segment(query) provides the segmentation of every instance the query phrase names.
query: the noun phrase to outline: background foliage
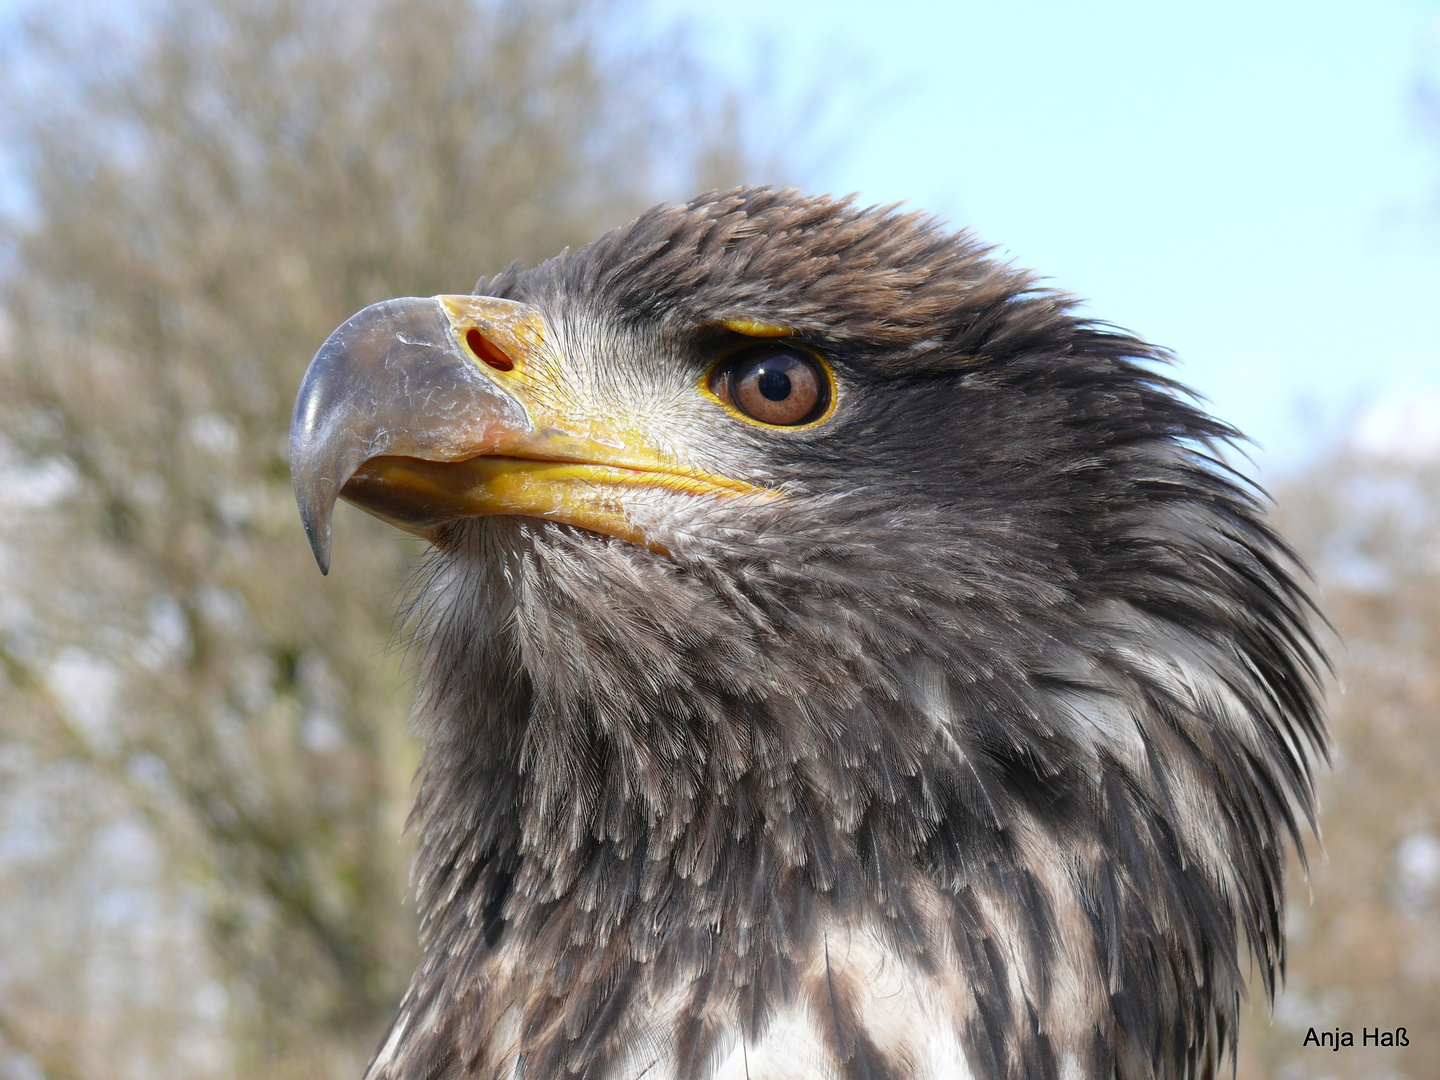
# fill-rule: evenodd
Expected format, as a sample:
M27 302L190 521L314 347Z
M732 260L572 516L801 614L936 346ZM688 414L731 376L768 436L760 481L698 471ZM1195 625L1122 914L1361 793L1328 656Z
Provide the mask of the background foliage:
M734 181L741 161L732 100L697 76L677 42L629 35L628 8L601 0L219 0L201 5L168 2L122 16L40 9L10 51L2 138L22 196L5 223L0 366L0 554L0 907L0 1077L22 1066L51 1077L358 1076L414 965L415 929L405 894L410 849L398 843L417 755L405 728L409 689L388 638L408 544L356 513L338 527L337 573L322 581L298 532L283 440L298 379L319 342L354 310L385 297L469 291L476 277L583 242L661 198Z
M1292 859L1289 918L1290 976L1270 1018L1262 1001L1255 1003L1241 1041L1240 1076L1288 1078L1440 1078L1440 463L1378 460L1340 449L1276 489L1282 525L1315 571L1322 607L1334 626L1337 678L1330 695L1334 766L1320 782L1322 840L1310 861L1310 882ZM1309 1029L1353 1031L1357 1049L1332 1052L1302 1045ZM1392 1050L1362 1047L1362 1028L1392 1030L1407 1026L1410 1047Z
M354 309L388 296L462 291L516 257L528 263L585 240L650 203L737 181L777 179L743 136L755 106L696 70L679 36L657 37L619 0L166 0L118 15L39 8L0 59L0 352L0 1078L358 1077L413 965L415 928L405 892L409 849L400 836L416 754L404 724L411 690L389 627L411 544L342 506L333 576L316 573L294 512L283 443L295 387L315 346ZM1313 860L1312 890L1294 875L1291 981L1272 1022L1260 1002L1242 1041L1242 1076L1440 1077L1440 472L1432 464L1377 460L1340 449L1278 490L1282 522L1311 562L1339 636L1335 771L1322 784L1327 858ZM1434 1052L1352 1055L1301 1050L1305 1028L1404 1025Z

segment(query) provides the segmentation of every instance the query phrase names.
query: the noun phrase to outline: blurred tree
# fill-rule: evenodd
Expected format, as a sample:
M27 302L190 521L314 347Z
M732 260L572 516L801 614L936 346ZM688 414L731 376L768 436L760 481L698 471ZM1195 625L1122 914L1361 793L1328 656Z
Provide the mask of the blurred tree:
M1311 859L1310 889L1291 889L1289 978L1271 1017L1256 1003L1241 1041L1240 1075L1279 1080L1389 1078L1396 1080L1440 1080L1440 460L1425 452L1425 432L1395 427L1388 454L1363 453L1341 445L1276 487L1282 524L1313 569L1324 609L1335 627L1337 683L1329 698L1335 753L1332 770L1319 779L1324 854ZM1440 39L1420 43L1416 84L1418 118L1432 148L1440 147ZM1303 1044L1310 1029L1353 1032L1357 1048L1332 1051ZM1365 1047L1363 1031L1391 1030L1408 1028L1409 1047Z
M1406 1080L1440 1079L1440 749L1440 464L1378 459L1341 449L1277 488L1283 526L1312 567L1340 643L1334 651L1339 685L1330 694L1335 767L1320 780L1324 852L1312 858L1310 889L1292 865L1289 978L1271 1019L1257 1002L1241 1042L1241 1075L1289 1080L1326 1077L1348 1080L1382 1076ZM1303 1045L1308 1029L1353 1031L1357 1049L1328 1050ZM1406 1026L1411 1045L1394 1049L1362 1046L1363 1028L1391 1030Z
M284 441L292 398L310 353L352 311L387 296L467 291L477 276L581 242L653 201L747 178L736 100L697 75L677 37L657 38L633 8L603 0L169 0L135 11L78 14L63 4L37 8L7 44L0 100L0 158L15 169L0 198L0 432L0 1071L40 1068L46 1076L358 1076L413 965L414 925L403 896L410 851L397 843L416 755L404 728L410 690L386 640L406 549L353 513L337 530L336 571L323 583L306 548L292 503Z

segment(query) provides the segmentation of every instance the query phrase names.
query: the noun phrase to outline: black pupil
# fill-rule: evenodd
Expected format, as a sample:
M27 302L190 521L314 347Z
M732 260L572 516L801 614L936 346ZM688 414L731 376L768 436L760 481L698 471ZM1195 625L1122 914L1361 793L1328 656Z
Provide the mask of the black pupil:
M791 394L791 381L789 376L785 371L772 367L766 367L761 370L757 379L757 385L760 392L766 399L777 402L785 400Z

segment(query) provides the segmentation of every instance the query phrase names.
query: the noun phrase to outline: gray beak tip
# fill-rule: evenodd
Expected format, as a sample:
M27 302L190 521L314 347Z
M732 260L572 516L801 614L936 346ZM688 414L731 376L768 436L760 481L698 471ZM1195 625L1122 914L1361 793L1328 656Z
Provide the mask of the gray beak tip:
M332 523L336 492L332 490L322 490L331 486L316 482L316 477L296 475L295 480L296 500L307 539L317 564L323 575L327 575L330 567L332 547Z
M317 439L311 425L302 423L298 418L291 428L290 458L297 505L306 535L316 562L323 575L328 575L331 560L333 511L339 489L330 477L337 464L332 453L326 453L323 439Z
M331 532L328 519L322 528L307 515L304 519L305 530L313 555L322 575L328 576L331 559Z

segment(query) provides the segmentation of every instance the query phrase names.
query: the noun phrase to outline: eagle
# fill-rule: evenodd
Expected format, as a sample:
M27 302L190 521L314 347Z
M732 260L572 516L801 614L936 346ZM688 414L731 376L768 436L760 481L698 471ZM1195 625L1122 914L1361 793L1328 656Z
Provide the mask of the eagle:
M337 497L430 542L408 610L419 687L412 717L424 747L413 818L422 960L368 1071L369 1080L1176 1080L1214 1076L1232 1056L1248 972L1271 994L1284 963L1284 861L1314 828L1313 772L1326 753L1320 620L1295 557L1269 521L1265 496L1225 462L1237 435L1163 372L1167 351L1080 313L1077 302L927 215L756 186L658 207L579 249L478 282L473 294L385 300L353 315L317 351L293 412L289 457L304 528L325 572Z

